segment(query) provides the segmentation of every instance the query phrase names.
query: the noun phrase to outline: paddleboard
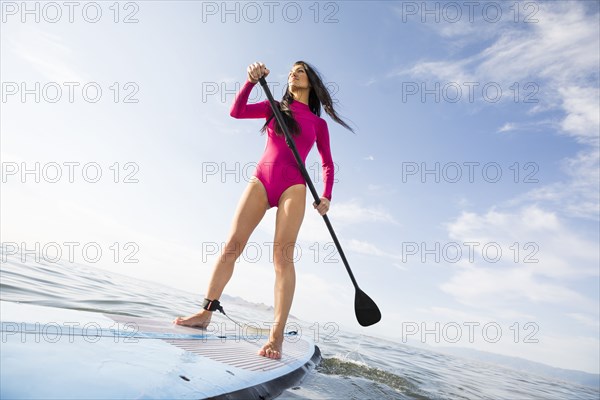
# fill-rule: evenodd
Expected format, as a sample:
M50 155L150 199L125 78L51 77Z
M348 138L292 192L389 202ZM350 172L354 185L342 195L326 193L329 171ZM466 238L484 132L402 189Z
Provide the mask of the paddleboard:
M274 360L257 355L267 337L242 332L213 332L175 325L169 321L0 301L1 342L0 347L0 398L21 399L109 399L158 398L196 399L203 398L226 399L266 399L276 397L286 389L298 384L309 370L321 361L320 351L309 336L298 333L286 333L282 359Z

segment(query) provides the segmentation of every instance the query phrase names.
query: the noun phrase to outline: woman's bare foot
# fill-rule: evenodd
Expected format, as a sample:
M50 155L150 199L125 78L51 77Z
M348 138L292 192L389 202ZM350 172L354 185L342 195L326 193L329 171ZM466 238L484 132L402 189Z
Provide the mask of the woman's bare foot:
M212 315L212 311L202 310L201 311L193 315L186 317L178 317L172 321L174 324L204 329L209 325Z
M273 336L270 336L269 341L259 350L258 354L262 356L274 359L280 359L282 352L283 336L277 338Z

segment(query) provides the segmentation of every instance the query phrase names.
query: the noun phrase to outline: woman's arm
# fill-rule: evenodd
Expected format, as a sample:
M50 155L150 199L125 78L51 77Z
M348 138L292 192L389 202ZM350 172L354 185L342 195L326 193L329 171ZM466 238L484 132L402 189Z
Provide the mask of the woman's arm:
M247 104L250 93L257 82L246 81L236 96L230 110L230 116L237 118L265 118L270 116L271 110L268 100L253 104Z
M325 120L321 119L321 124L317 132L317 137L316 141L318 150L321 156L323 172L324 190L321 197L324 197L331 201L332 193L332 189L334 181L334 165L331 154L329 133L327 124Z

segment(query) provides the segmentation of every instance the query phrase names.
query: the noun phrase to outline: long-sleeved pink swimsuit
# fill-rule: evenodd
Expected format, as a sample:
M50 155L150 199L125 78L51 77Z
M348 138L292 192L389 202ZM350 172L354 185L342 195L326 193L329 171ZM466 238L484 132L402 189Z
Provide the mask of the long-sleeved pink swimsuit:
M286 143L284 135L277 135L275 131L275 117L267 125L266 131L268 135L264 153L255 170L254 175L265 187L270 208L277 206L282 193L291 186L298 184L306 184L292 152ZM293 137L297 150L304 162L315 142L321 156L323 172L324 190L322 196L331 200L332 189L334 180L334 166L331 154L328 127L326 121L311 112L308 105L294 100L290 105L294 119L298 122L300 134ZM270 118L272 111L268 100L253 104L247 104L250 93L255 84L247 80L238 93L231 107L230 115L235 118Z

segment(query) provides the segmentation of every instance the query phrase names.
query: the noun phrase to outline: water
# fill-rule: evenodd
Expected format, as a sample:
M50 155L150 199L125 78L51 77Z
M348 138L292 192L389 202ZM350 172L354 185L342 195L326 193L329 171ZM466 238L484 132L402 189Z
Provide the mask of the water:
M279 399L516 399L600 399L600 392L596 389L533 375L489 364L481 363L368 336L352 334L341 331L336 333L337 343L318 342L324 358L321 365L307 376L300 386L287 390ZM22 263L19 258L9 256L0 268L0 299L63 308L167 319L197 311L200 296L157 284L138 280L84 265L36 262ZM252 304L238 298L223 297L228 314L251 321L271 321L272 309L263 305ZM307 324L291 318L303 327L304 331L311 331ZM222 316L215 313L214 318L217 322Z

